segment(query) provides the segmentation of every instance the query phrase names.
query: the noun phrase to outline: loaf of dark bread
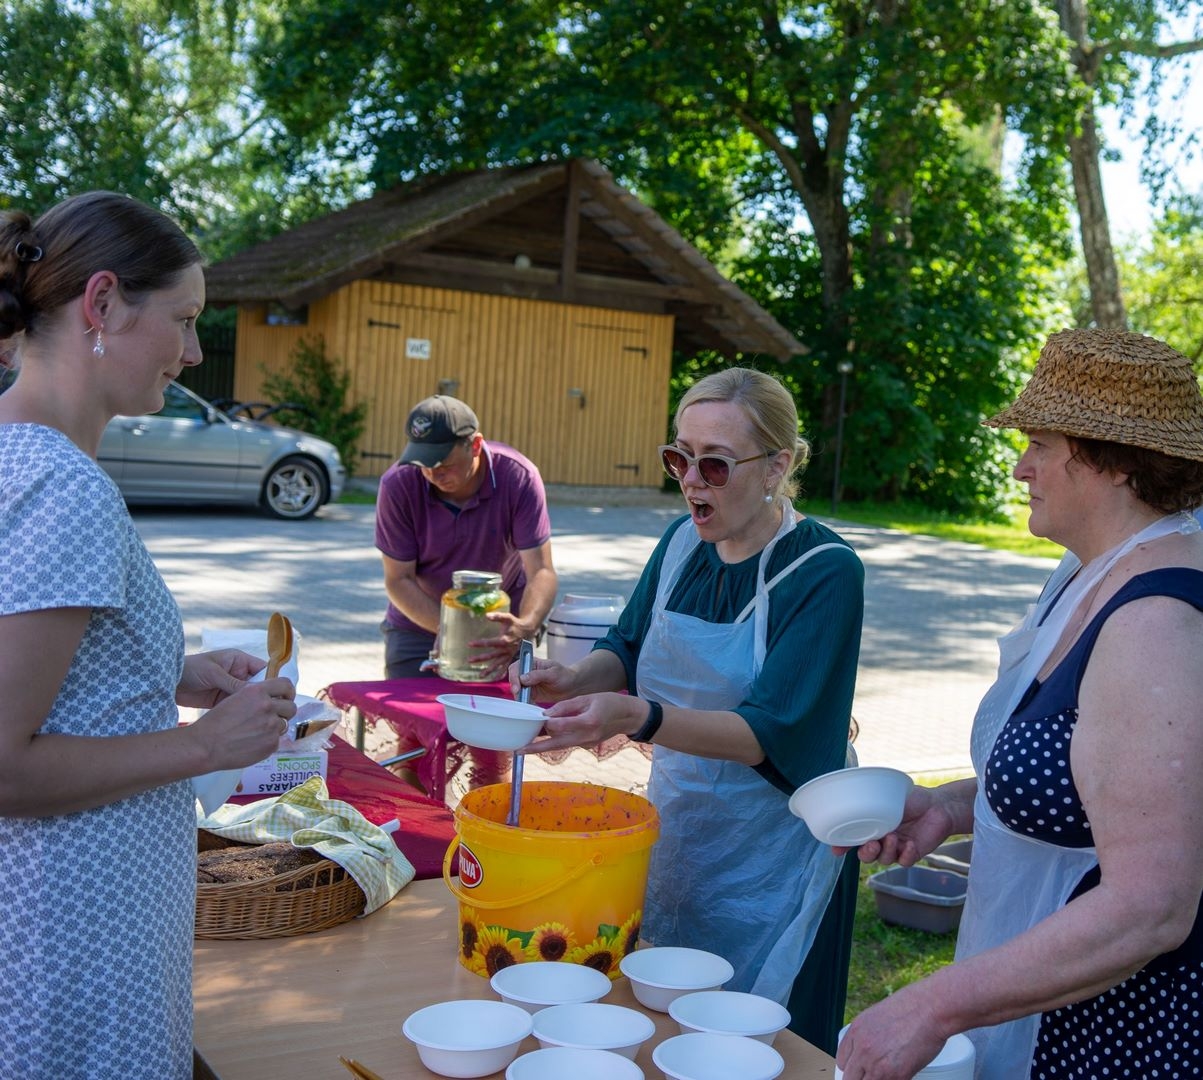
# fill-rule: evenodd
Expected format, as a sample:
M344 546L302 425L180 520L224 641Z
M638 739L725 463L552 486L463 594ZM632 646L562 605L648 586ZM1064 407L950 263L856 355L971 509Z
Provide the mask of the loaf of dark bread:
M202 851L198 854L197 883L243 883L261 880L285 873L322 860L324 857L312 849L295 847L286 841L257 845L234 844L225 847Z

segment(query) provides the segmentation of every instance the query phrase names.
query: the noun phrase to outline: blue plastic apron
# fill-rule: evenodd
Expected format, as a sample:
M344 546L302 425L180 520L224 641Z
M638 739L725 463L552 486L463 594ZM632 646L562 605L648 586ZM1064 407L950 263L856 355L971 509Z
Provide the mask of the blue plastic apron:
M642 929L643 938L654 944L703 948L726 957L736 970L726 988L757 993L784 1004L812 943L843 864L788 810L788 797L745 764L706 758L655 746L648 794L661 818L661 833L652 855ZM683 524L674 535L665 554L650 626L637 665L637 693L665 704L702 710L731 710L747 697L765 657L769 591L809 557L829 548L850 550L841 544L820 544L765 583L765 571L776 542L795 527L795 514L787 502L781 527L759 558L757 594L733 624L715 624L665 608L685 561L700 541L692 522Z

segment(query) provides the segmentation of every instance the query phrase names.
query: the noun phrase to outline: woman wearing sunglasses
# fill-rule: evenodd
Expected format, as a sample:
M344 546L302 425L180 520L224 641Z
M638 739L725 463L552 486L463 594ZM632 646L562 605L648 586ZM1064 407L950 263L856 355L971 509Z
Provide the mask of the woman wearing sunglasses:
M721 954L736 967L727 989L755 992L789 1005L793 1031L833 1054L842 1020L857 877L855 864L832 856L788 810L788 797L802 782L847 764L847 742L863 611L863 567L851 547L828 528L794 512L795 473L808 458L792 397L779 381L750 369L734 368L703 378L685 394L675 416L676 442L660 449L666 472L680 483L690 513L672 524L653 553L618 623L585 659L569 667L543 660L523 679L537 700L551 702L542 739L530 751L593 745L619 734L655 744L649 795L661 817L661 837L653 850L641 935L647 943L702 948Z

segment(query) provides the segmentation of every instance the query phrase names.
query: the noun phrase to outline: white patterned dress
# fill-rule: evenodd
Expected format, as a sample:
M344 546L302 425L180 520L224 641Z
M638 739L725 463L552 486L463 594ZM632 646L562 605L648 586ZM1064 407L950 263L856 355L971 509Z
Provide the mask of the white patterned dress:
M39 818L0 817L0 1075L15 1080L182 1080L192 1075L191 959L195 896L195 816L190 784L181 780L93 810ZM93 608L85 633L41 733L114 736L168 729L178 723L174 694L183 670L183 636L179 611L139 537L116 487L104 472L62 433L38 424L0 425L0 615L70 606Z

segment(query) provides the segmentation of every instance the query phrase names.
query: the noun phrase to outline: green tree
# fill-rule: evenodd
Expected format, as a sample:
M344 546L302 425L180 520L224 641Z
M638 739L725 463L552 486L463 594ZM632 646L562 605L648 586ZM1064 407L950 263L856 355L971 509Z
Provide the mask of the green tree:
M1165 340L1190 357L1199 369L1203 370L1203 192L1174 198L1157 219L1147 242L1128 254L1122 263L1129 301L1130 318L1133 329Z
M831 467L830 441L836 424L836 362L851 356L859 371L855 407L873 431L872 454L851 476L867 493L927 489L959 473L974 477L956 485L957 500L984 480L979 468L953 466L955 452L981 453L989 438L968 427L970 413L1001 404L1024 340L1034 336L1038 312L1026 302L1012 318L1009 305L1031 282L1022 251L1050 252L1067 227L1068 187L1056 167L1050 113L1070 106L1043 88L1062 82L1063 40L1050 9L1038 1L944 0L763 4L736 1L682 5L661 0L614 0L601 7L550 0L455 0L436 9L419 3L385 12L368 0L302 0L274 25L259 53L261 93L303 146L370 159L372 180L384 184L421 172L563 154L588 154L604 161L712 257L724 262L737 252L750 264L765 230L748 224L766 216L807 237L806 313L790 306L800 281L749 271L744 283L763 303L794 316L788 323L811 345L804 408L821 445L817 474ZM1032 132L1019 189L1007 192L985 167L964 165L970 133L1003 120ZM932 328L972 335L982 348L932 347ZM964 304L938 293L939 280L970 289ZM297 74L318 57L320 71L298 97ZM956 190L965 178L981 205Z
M1127 316L1104 197L1100 165L1104 150L1096 120L1098 106L1114 104L1130 107L1136 92L1150 92L1154 105L1168 64L1183 56L1203 50L1203 16L1195 0L1051 0L1066 40L1066 89L1078 105L1064 134L1073 184L1093 322L1100 327L1125 328ZM1172 133L1171 126L1153 111L1147 130L1148 151L1143 168L1147 179L1159 190L1164 177L1164 163L1159 144ZM1140 60L1152 61L1149 82L1141 77ZM1181 25L1184 33L1168 42L1163 35ZM1194 27L1184 25L1187 16L1194 16Z
M4 132L4 154L0 156L0 205L37 213L70 194L97 188L116 189L166 210L200 240L213 259L360 194L361 171L332 169L329 163L276 145L280 124L271 118L252 88L247 49L274 8L263 0L88 0L9 0L0 9L0 127Z
M358 445L365 427L368 406L366 402L349 403L351 376L339 359L327 355L325 339L320 334L312 339L301 339L291 352L291 367L283 373L265 373L263 388L265 394L279 403L295 405L295 409L282 408L275 416L283 422L327 440L337 447L349 477L353 475L358 461Z

